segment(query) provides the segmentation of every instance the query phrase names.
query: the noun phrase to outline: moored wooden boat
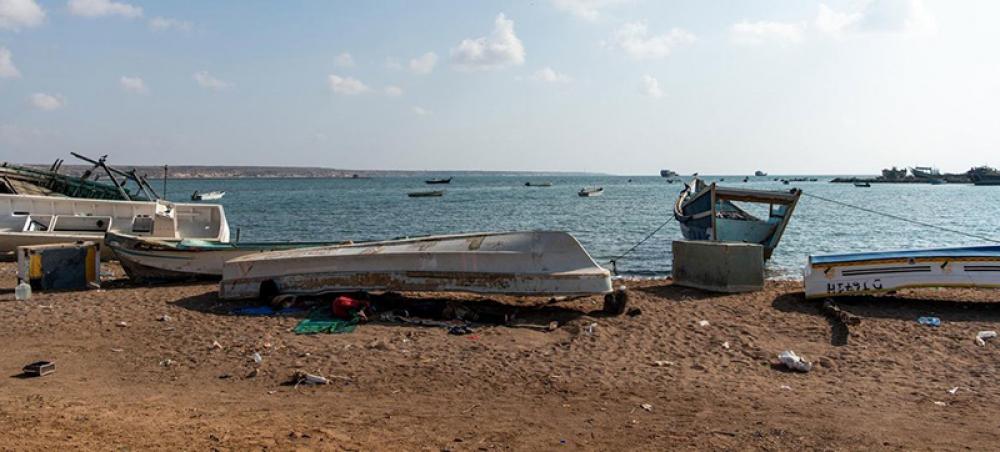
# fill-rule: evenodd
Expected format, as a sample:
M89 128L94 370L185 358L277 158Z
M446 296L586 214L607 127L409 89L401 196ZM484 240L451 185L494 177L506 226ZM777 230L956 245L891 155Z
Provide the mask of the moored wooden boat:
M225 242L214 240L188 239L163 239L110 232L105 235L104 243L115 255L130 278L137 282L148 283L203 279L219 279L222 275L224 263L230 259L264 252L341 244L346 242Z
M19 246L88 241L102 243L106 232L118 232L140 236L173 239L191 238L225 242L229 240L229 228L222 205L209 204L174 203L161 200L155 201L122 201L19 195L0 195L0 254L12 252ZM102 257L109 258L113 255L102 245Z
M552 182L531 182L529 181L524 184L525 186L530 187L550 187L553 185Z
M426 184L450 184L453 178L451 177L450 177L446 179L442 178L426 180L425 181Z
M596 264L575 238L566 232L509 232L449 235L263 253L233 259L225 263L219 296L224 299L241 299L269 295L385 290L527 295L580 295L612 292L610 272Z
M769 259L780 240L801 194L801 190L795 189L783 191L740 189L719 187L714 183L709 185L696 178L682 190L674 206L674 215L680 226L683 236L689 240L710 240L743 242L760 244L764 247L763 254L765 259ZM744 202L768 205L768 219L758 218L738 206L733 202Z
M807 298L860 295L881 293L905 288L928 287L1000 287L1000 245L951 248L926 249L810 256L804 271L804 291Z
M407 193L407 197L440 197L444 195L445 191L443 190L437 190L435 191L425 191L411 192Z
M578 193L578 196L583 197L594 197L602 195L604 190L603 187L589 187L581 189Z

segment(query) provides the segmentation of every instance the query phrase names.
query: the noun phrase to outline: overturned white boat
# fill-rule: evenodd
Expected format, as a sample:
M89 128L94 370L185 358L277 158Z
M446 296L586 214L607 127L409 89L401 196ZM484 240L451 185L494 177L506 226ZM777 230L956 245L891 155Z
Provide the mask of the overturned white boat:
M599 266L573 236L565 232L506 232L438 236L262 253L226 261L219 296L224 299L241 299L280 294L309 294L374 290L452 292L525 295L580 295L610 293L612 289L609 271Z
M20 246L87 241L102 243L106 232L116 232L142 236L176 239L186 238L213 240L223 242L229 242L229 230L223 209L220 205L172 203L165 201L122 201L0 194L0 254L12 253ZM109 258L113 255L102 245L102 257Z
M979 246L973 247L927 249L828 255L813 255L804 269L804 290L807 298L874 294L906 288L929 287L1000 287L1000 246Z

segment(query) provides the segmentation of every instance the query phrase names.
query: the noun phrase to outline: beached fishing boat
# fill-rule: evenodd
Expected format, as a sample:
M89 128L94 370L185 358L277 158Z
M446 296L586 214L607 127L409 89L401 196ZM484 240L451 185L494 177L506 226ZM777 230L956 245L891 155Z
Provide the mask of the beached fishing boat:
M804 271L804 290L807 298L872 294L907 288L924 287L1000 287L1000 246L976 246L970 247L927 249L810 256Z
M426 184L450 184L453 178L451 177L445 179L442 178L426 180L425 181Z
M203 193L198 192L200 191L196 191L191 195L191 200L196 201L201 201L218 200L222 198L226 193L225 191L214 191Z
M58 159L46 169L20 166L5 162L0 165L0 194L14 194L44 196L64 196L78 198L101 199L133 201L145 201L159 198L144 176L139 176L134 168L129 171L123 171L106 164L107 155L96 160L71 152L73 156L92 165L78 177L60 173L64 160ZM99 181L102 177L109 182Z
M689 240L710 240L743 242L760 244L764 247L763 254L765 259L769 259L780 240L801 194L801 190L793 189L786 191L755 190L718 187L715 183L707 184L696 178L682 190L674 206L674 215L680 226L683 236ZM764 219L758 218L734 203L741 202L767 205L768 218Z
M437 190L435 191L425 191L411 192L407 193L407 197L440 197L444 195L445 191L443 190Z
M0 195L0 254L11 253L19 246L86 241L102 243L102 256L109 259L112 255L103 244L104 235L109 231L147 237L154 237L174 239L200 239L224 242L229 241L229 228L222 206L209 204L174 203L161 200L155 201L116 201L42 196Z
M603 187L589 187L581 189L578 193L578 196L583 197L592 197L601 196L604 190Z
M241 299L282 294L316 294L320 293L385 290L390 291L467 292L488 294L537 295L579 295L609 293L612 289L609 271L599 266L573 236L565 232L538 232L485 233L437 236L263 253L233 259L225 263L219 294L222 299Z
M169 239L138 236L112 232L105 234L104 243L115 255L131 280L143 283L164 282L203 279L221 279L224 263L231 259L263 252L342 244L347 242L234 242L198 239Z
M527 182L526 181L525 186L530 187L550 187L553 185L552 182Z

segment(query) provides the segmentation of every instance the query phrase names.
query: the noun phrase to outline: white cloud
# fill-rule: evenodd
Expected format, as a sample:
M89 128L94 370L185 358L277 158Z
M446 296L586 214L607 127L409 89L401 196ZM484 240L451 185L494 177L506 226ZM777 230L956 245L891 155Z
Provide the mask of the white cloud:
M657 79L647 74L642 77L642 82L640 90L645 95L649 97L656 98L661 98L664 94L661 88Z
M630 2L627 0L551 0L553 5L556 9L570 13L580 18L590 21L595 21L599 19L602 9Z
M409 63L409 70L415 74L428 74L433 71L433 70L439 57L433 52L427 52L421 56L410 60Z
M550 67L546 67L535 72L531 77L532 80L550 83L568 83L573 81L573 78L565 74L556 71Z
M389 85L384 87L384 95L391 97L397 97L402 95L404 91L400 87L393 85Z
M190 32L193 28L193 22L157 16L149 20L148 24L150 29L157 31L165 31L174 30L186 32Z
M20 77L21 74L12 61L12 54L6 47L0 47L0 78L15 78Z
M650 36L647 25L643 22L624 23L615 33L613 38L614 44L630 56L637 59L658 58L667 57L675 47L694 42L696 38L692 33L675 27L668 33L655 36Z
M5 29L17 31L23 28L29 28L39 25L44 21L45 13L43 9L33 0L0 0L0 29Z
M123 89L128 92L139 94L145 94L149 92L145 84L143 79L139 77L134 77L122 76L120 79L120 84Z
M414 106L413 105L412 110L416 115L421 116L427 116L433 114L431 111L418 106Z
M821 32L838 35L846 31L855 26L862 17L862 13L843 13L836 11L824 4L820 4L819 12L815 20L815 28Z
M75 15L87 17L100 17L104 16L117 15L129 18L135 18L143 15L143 11L141 7L134 6L130 4L121 2L116 2L109 0L69 0L68 5L69 11Z
M62 107L65 102L62 96L58 95L52 95L44 93L35 93L28 97L33 106L38 109L48 111L54 110Z
M355 62L351 54L347 52L344 52L335 57L334 64L339 67L355 67Z
M359 80L349 77L341 77L332 73L329 77L329 84L334 93L344 95L356 95L361 94L370 90L371 89Z
M198 85L204 88L214 90L223 90L231 88L233 85L230 83L219 79L213 76L206 71L200 71L192 75L192 78L196 81Z
M495 20L493 33L488 37L481 37L474 39L464 39L450 52L452 63L457 69L466 71L499 69L513 65L523 64L525 59L525 50L521 41L515 34L513 21L506 18L504 14L500 13Z
M776 42L782 44L793 44L801 41L806 27L806 23L792 23L761 21L753 22L743 21L733 25L730 30L732 39L734 43L742 45L759 45L768 42Z
M861 31L897 33L908 35L928 35L935 34L937 30L936 18L928 11L921 0L875 0L867 4L858 26Z

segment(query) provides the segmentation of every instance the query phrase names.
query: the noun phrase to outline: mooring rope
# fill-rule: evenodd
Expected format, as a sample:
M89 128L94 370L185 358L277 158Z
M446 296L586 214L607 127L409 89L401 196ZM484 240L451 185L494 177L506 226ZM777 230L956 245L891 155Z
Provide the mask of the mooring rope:
M802 195L825 201L845 207L857 209L865 212L919 225L926 227L956 234L994 243L1000 243L1000 240L984 236L953 229L938 225L908 218L875 210L820 196L803 192Z
M616 275L618 275L616 262L629 254L659 232L664 227L674 219L673 215L669 215L666 221L665 221L654 230L626 251L620 255L607 261L612 265L612 272Z

